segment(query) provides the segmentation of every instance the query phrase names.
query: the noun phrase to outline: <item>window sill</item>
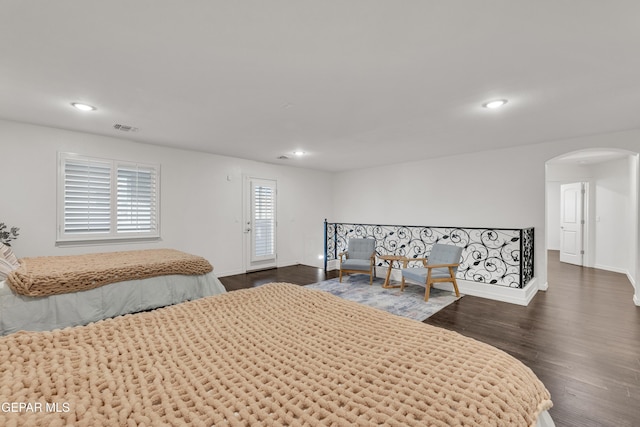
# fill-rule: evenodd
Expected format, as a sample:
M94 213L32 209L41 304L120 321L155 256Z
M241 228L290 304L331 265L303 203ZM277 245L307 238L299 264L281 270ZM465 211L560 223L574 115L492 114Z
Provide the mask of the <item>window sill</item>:
M150 237L116 237L100 239L78 239L58 240L54 243L56 247L92 246L114 245L121 244L139 244L162 241L162 237L158 236L153 237L149 236Z

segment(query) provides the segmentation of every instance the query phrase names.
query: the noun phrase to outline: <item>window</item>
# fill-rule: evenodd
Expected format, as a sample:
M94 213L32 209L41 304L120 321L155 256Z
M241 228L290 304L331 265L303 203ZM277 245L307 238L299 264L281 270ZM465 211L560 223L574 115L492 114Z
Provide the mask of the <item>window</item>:
M113 160L92 158L66 153L59 153L59 176L58 241L77 241L159 237L159 165L154 165L124 162Z
M252 183L252 194L253 236L253 249L252 260L263 260L275 258L276 213L276 193L275 182L253 180Z

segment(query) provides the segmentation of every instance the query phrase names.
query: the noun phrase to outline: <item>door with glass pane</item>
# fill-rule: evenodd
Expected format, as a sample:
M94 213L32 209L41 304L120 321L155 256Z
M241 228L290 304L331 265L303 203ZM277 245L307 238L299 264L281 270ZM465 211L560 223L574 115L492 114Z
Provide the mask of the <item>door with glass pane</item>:
M275 180L247 178L248 182L245 187L248 194L245 200L248 200L248 209L245 214L245 233L248 253L246 269L251 270L276 267L276 237L277 217L276 213L277 188Z

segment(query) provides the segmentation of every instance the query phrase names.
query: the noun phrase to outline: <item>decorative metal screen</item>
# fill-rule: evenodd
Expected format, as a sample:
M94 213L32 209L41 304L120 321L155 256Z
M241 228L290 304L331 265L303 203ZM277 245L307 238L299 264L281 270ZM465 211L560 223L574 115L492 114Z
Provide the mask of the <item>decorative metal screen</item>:
M338 254L347 249L347 243L350 238L376 238L376 255L401 255L410 258L428 257L434 243L444 243L464 247L462 258L456 278L506 287L522 288L533 278L534 264L534 228L514 229L442 227L335 223L325 222L325 270L328 261L337 260ZM387 265L379 260L377 266Z

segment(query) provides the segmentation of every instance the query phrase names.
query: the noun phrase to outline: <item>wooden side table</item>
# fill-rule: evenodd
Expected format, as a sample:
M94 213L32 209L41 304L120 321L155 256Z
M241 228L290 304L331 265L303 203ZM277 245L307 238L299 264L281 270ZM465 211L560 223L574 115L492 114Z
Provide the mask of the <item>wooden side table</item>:
M391 271L393 267L393 262L396 261L399 263L399 268L402 267L402 263L406 260L408 260L408 258L404 256L396 255L383 255L379 257L379 258L389 263L389 265L385 281L382 286L382 288L390 289L393 288L400 288L400 285L392 286L389 285Z

